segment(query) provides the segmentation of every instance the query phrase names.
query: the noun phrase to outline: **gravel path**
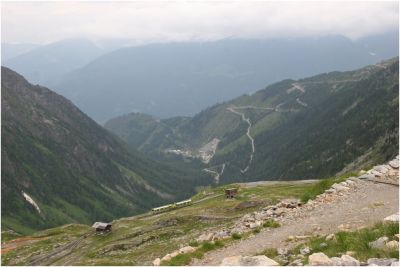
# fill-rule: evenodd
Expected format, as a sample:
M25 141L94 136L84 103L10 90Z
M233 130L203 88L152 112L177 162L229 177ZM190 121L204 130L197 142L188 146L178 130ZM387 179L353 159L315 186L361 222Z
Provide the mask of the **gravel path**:
M287 247L293 245L293 242L286 242L288 236L295 236L315 234L321 234L325 235L339 231L342 227L352 230L362 227L370 226L380 221L387 216L391 215L399 211L399 188L396 186L365 181L360 181L356 187L342 196L338 196L334 201L327 203L323 203L311 210L303 210L296 215L288 216L281 221L282 227L274 229L264 229L260 233L219 250L209 252L200 260L195 260L191 265L219 265L223 258L237 255L250 256L269 248Z

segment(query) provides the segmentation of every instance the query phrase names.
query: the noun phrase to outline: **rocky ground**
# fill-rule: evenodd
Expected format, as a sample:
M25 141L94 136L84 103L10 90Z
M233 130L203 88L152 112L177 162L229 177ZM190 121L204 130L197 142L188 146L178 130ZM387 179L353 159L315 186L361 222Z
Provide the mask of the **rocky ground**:
M386 165L377 166L366 172L362 171L358 177L351 177L340 183L334 184L322 194L302 205L299 200L293 199L284 200L277 204L266 207L259 211L244 215L232 227L223 229L213 232L205 233L198 237L198 241L213 241L228 238L233 234L243 234L251 232L271 220L278 221L281 227L263 229L258 233L218 250L209 252L200 260L196 259L192 261L192 265L271 265L278 264L265 256L253 256L269 248L278 248L284 251L294 247L312 235L328 236L339 231L351 231L370 226L384 219L398 221L399 202L398 181L398 157ZM319 253L310 255L309 265L358 265L361 263L349 255L344 255L340 258L330 258ZM385 263L392 264L395 259L371 259L364 264L376 265ZM175 251L165 256L161 260L168 260L183 252ZM154 265L160 265L160 259L156 259ZM185 247L185 250L191 251L195 248ZM301 261L291 263L301 265ZM396 244L389 244L389 246L396 246Z

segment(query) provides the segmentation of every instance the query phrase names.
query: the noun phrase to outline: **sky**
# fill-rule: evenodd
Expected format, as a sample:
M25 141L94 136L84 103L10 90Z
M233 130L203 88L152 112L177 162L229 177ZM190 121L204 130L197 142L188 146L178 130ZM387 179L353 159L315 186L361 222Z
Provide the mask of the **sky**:
M370 35L399 29L399 1L295 1L289 2L279 1L250 1L166 1L82 2L75 1L61 2L1 2L1 34L2 42L13 43L29 43L44 44L68 38L79 38L83 37L93 39L115 38L132 39L139 43L146 43L180 41L207 41L228 38L268 38L285 37L285 38L339 34L354 39Z

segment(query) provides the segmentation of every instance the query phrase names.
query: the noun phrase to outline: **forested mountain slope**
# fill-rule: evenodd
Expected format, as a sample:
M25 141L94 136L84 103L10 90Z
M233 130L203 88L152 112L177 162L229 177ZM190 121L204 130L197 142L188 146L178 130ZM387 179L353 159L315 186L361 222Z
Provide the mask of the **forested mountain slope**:
M134 146L145 152L157 157L175 154L190 158L199 158L207 163L203 165L224 183L235 181L273 179L300 179L321 177L333 175L344 169L348 171L353 168L383 162L397 154L398 144L398 57L353 71L326 73L299 80L283 80L253 94L240 97L228 102L218 104L201 112L192 118L179 118L160 120L135 113L111 120L105 126ZM219 142L214 155L212 145L216 138ZM205 156L204 150L208 151L212 158Z
M127 145L104 129L83 113L68 100L44 87L31 85L21 76L8 68L2 67L2 166L1 170L2 180L2 229L12 229L18 232L26 233L33 229L41 229L67 223L76 222L89 224L96 220L109 221L116 217L129 216L146 210L154 206L184 198L194 193L194 186L210 183L212 179L205 174L173 168L151 160L133 150L127 149Z

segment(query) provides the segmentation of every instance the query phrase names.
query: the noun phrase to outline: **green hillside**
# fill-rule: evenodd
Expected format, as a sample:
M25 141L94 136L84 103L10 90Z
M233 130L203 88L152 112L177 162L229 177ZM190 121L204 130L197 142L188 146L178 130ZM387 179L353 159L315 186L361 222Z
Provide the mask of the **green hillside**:
M211 183L211 178L202 173L197 173L188 169L179 169L156 162L135 151L128 149L126 144L103 129L66 99L45 88L29 84L23 77L7 68L2 67L2 186L1 191L2 205L1 209L3 230L11 229L21 233L28 233L35 229L42 229L67 223L91 223L96 220L108 221L120 216L129 216L149 209L154 206L184 198L193 194L196 186Z
M398 57L353 71L324 73L313 77L297 80L285 80L271 85L251 95L245 95L228 102L215 105L201 112L190 119L177 118L178 123L170 125L169 120L159 120L152 118L143 123L145 116L141 114L132 114L111 120L104 125L133 146L153 156L172 157L166 150L178 149L196 154L200 148L215 138L220 140L214 156L211 161L201 166L220 173L225 165L225 169L219 180L223 183L270 179L302 179L332 176L344 169L350 171L358 167L368 166L386 161L397 153L398 142ZM246 134L249 125L241 115L251 123L249 134L254 140L254 152L251 160L252 148L250 139ZM140 126L143 135L150 138L140 139L136 130ZM152 136L158 136L153 141Z

